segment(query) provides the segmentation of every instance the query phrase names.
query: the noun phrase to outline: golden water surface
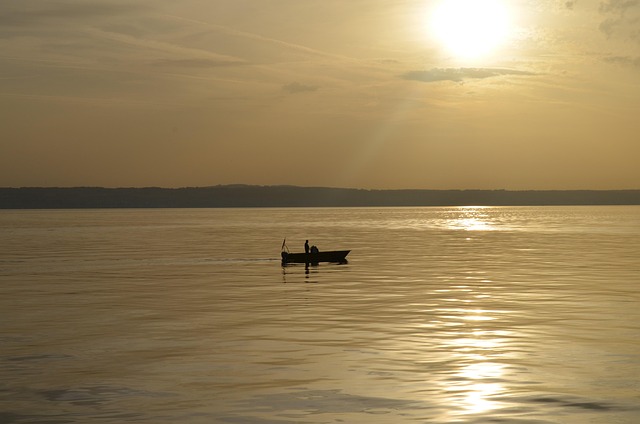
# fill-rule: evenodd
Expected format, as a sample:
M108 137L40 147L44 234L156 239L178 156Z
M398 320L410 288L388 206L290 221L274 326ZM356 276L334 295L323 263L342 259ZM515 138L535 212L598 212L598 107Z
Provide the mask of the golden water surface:
M0 211L0 423L258 423L640 423L640 207L501 207L497 208L415 208ZM279 254L283 238L291 251L301 251L305 238L323 250L351 249L348 264L280 265Z

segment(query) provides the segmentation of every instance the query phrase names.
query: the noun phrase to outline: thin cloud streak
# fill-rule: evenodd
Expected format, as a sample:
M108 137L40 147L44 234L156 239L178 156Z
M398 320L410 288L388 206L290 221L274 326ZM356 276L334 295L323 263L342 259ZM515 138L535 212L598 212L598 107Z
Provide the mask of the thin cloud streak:
M535 75L534 73L509 69L489 68L433 68L433 69L422 71L411 71L401 75L401 78L406 80L426 82L428 83L445 81L460 82L470 79L483 79L504 76L528 76Z
M283 90L291 94L294 94L306 92L313 92L318 90L320 88L317 86L309 85L305 85L298 82L294 82L290 84L288 84L283 86Z
M134 99L116 98L84 97L76 96L51 95L0 92L0 97L31 100L53 103L81 104L102 107L121 107L124 105L135 106L146 109L151 108L173 108L177 106L185 107L189 104L177 102L166 102L154 100L152 101L138 100Z
M147 50L153 50L174 55L180 55L198 60L207 59L215 62L219 64L236 65L241 65L247 62L240 58L215 53L207 50L185 47L175 44L160 41L143 39L134 37L120 33L102 30L94 28L84 30L89 34L106 39L128 45L137 47L141 47Z
M248 32L235 29L226 26L189 18L173 15L165 15L165 16L186 22L195 23L212 29L230 35L273 44L290 49L315 55L334 59L338 59L350 62L358 62L357 60L352 58L334 54L305 46Z
M620 56L612 56L604 58L604 61L608 63L619 65L630 67L640 68L640 57Z

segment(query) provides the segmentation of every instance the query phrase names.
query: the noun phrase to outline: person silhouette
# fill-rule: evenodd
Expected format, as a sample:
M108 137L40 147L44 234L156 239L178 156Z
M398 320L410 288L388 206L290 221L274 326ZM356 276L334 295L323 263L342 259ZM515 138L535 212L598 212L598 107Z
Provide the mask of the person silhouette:
M304 246L305 250L305 254L308 254L310 249L309 248L309 244L308 240L306 240Z

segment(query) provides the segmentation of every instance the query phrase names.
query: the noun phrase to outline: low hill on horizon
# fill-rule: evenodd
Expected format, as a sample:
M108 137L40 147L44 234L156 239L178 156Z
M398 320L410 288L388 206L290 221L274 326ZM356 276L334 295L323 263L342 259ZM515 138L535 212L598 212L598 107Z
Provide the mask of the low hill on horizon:
M521 191L501 190L428 190L416 189L394 190L376 190L320 187L305 187L285 185L272 186L243 185L242 184L205 187L163 188L156 187L132 188L75 187L71 188L47 187L0 188L0 209L61 209L84 208L222 208L245 207L355 207L378 206L492 206L547 205L640 205L640 190L525 190Z

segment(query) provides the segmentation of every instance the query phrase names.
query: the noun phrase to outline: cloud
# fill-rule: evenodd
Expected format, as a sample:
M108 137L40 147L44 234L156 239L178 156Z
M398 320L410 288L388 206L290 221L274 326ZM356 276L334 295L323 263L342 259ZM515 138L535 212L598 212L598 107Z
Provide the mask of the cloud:
M626 10L640 5L640 0L608 0L600 3L600 12L602 13L619 12L624 13Z
M533 73L509 69L499 68L434 68L426 71L411 71L401 75L401 79L425 82L432 82L447 81L460 82L467 79L483 79L508 75L533 75Z
M640 68L640 57L620 56L612 56L604 58L604 61L608 63L619 65L630 67Z
M291 94L295 94L305 92L310 92L317 91L319 87L317 86L305 85L298 82L294 82L283 86L283 90Z
M640 22L640 0L608 0L600 3L599 12L605 16L599 27L600 31L605 34L608 38L617 37L640 41L640 30L638 29Z
M242 63L238 60L213 59L203 58L194 58L190 59L161 59L153 62L153 65L185 68L199 68L203 69L238 65Z

